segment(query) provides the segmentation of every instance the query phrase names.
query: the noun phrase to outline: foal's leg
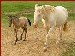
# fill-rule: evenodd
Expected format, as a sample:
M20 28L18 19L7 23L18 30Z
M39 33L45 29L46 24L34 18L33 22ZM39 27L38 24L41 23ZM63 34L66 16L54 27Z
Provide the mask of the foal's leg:
M23 31L23 32L22 32L20 40L22 40L23 33L24 33L24 29L22 27Z
M25 37L23 41L27 40L26 39L27 28L24 28L25 33Z
M48 47L48 40L49 36L51 37L51 34L54 32L54 27L50 28L46 36L46 40L45 44L44 51L46 51ZM50 34L50 35L49 35L49 34Z
M18 40L17 35L17 31L19 30L15 29L14 30L16 39L15 42L15 46L16 44L16 43Z

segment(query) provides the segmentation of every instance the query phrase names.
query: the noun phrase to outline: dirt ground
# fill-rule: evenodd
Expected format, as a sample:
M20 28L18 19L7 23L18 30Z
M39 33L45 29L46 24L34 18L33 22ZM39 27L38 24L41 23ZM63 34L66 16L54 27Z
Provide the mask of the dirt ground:
M27 40L25 41L21 41L23 40L18 41L16 45L14 45L15 37L14 38L14 33L12 28L7 28L9 27L5 28L2 27L2 31L1 44L2 54L0 55L5 56L61 56L63 52L66 52L66 48L69 48L68 44L73 43L75 44L74 40L75 42L75 21L69 21L68 26L68 31L64 32L63 31L62 41L58 44L56 44L56 43L58 36L59 31L57 30L56 29L54 36L53 34L51 38L49 38L49 47L45 53L43 50L43 49L45 41L46 32L45 29L44 30L41 26L36 32L33 28L34 27L29 28L31 27L28 27ZM19 40L20 38L20 33L23 31L18 32L19 35L18 36ZM24 39L24 34L23 37Z

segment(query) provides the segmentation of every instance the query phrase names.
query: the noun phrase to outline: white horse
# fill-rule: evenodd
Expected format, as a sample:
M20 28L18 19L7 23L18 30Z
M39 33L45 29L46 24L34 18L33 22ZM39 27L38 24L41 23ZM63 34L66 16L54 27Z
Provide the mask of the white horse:
M35 6L34 19L34 23L33 24L36 29L38 25L38 22L41 18L44 25L44 29L45 28L47 32L45 45L44 49L46 50L48 46L48 38L51 37L51 33L55 31L54 30L57 28L55 27L59 28L60 37L59 40L61 40L62 34L62 30L64 30L65 31L67 27L66 28L67 23L68 13L67 9L61 6L56 6L56 7L48 5L37 6L39 5L37 3ZM57 42L59 42L58 40Z

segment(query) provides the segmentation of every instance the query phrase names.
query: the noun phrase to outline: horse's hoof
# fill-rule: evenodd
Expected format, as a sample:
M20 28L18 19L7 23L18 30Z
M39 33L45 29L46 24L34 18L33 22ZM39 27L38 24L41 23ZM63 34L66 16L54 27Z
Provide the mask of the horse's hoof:
M25 39L22 41L26 41L26 39Z
M46 46L45 48L44 46L44 52L48 51L47 50Z

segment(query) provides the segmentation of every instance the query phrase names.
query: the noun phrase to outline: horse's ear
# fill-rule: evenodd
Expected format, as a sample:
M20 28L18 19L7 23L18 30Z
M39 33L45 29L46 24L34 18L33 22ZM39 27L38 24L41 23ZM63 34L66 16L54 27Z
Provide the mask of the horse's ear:
M38 4L35 4L35 10L37 8Z
M45 9L45 5L42 5L42 9Z
M51 6L52 9L54 9L54 6Z
M45 8L45 5L42 5L43 8Z
M44 12L45 8L45 5L42 5L42 9Z

